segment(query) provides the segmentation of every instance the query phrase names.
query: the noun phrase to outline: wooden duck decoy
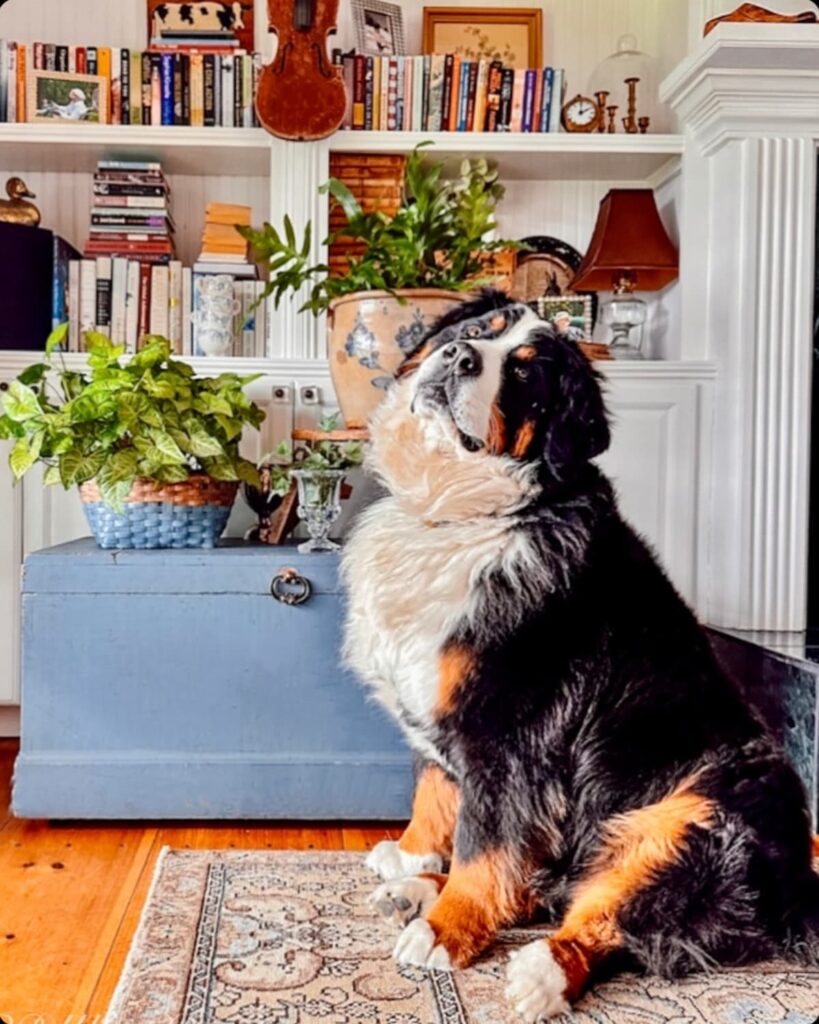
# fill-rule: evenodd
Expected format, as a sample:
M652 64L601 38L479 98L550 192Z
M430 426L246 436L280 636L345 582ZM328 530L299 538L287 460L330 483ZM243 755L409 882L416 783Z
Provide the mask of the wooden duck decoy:
M4 200L0 200L0 221L36 227L40 224L41 217L39 209L32 203L26 200L37 198L27 187L25 183L21 178L15 176L8 179L6 183L6 191L9 198Z

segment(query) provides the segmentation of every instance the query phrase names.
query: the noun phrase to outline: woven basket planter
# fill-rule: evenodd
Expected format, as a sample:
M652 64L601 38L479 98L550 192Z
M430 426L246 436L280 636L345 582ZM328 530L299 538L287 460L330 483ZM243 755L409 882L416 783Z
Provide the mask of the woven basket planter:
M217 481L205 475L193 475L183 482L167 484L148 480L137 480L125 501L124 512L116 512L103 502L96 481L88 481L80 486L80 492L89 525L99 547L109 549L188 548L210 548L215 546L226 526L238 487L236 482Z

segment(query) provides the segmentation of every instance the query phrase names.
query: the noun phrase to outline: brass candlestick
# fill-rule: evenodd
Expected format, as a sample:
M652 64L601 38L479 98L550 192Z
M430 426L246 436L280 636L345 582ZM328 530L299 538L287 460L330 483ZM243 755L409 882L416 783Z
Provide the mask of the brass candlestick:
M618 109L617 105L611 105L606 108L609 119L607 129L608 133L616 133L616 114Z
M641 116L638 120L638 125L640 133L645 134L648 130L650 122L650 118L647 116Z
M628 133L638 133L638 125L636 115L636 85L641 80L637 77L631 77L624 80L628 88L628 106L627 117L623 118L623 122L624 130Z
M596 91L595 96L599 113L598 133L604 133L606 130L606 123L605 119L606 109L606 103L609 96L609 91Z

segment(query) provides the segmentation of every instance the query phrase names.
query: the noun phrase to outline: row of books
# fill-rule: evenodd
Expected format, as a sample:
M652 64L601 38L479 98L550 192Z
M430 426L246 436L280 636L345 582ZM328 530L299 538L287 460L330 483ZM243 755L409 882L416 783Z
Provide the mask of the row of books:
M343 127L354 130L533 132L560 131L565 82L564 70L559 68L519 69L504 66L500 60L467 60L456 54L396 57L349 54L341 57L348 101Z
M0 122L26 122L33 113L28 108L27 84L29 71L50 71L101 76L108 84L106 109L99 111L99 120L119 124L166 126L172 125L250 127L258 126L254 105L256 86L262 65L261 56L223 46L203 47L197 50L170 44L143 51L124 48L65 46L37 43L31 45L0 40Z
M207 354L197 344L195 319L192 315L197 299L197 282L203 277L222 269L209 264L185 267L176 259L165 265L119 257L100 256L95 259L73 260L69 262L67 301L69 330L68 351L83 351L83 334L91 329L104 333L129 353L138 351L142 338L151 333L169 338L176 354L182 356L203 356ZM233 355L250 358L272 357L279 354L272 352L266 341L267 301L263 300L257 306L265 283L254 278L236 276L233 283L236 308Z
M99 160L93 179L93 204L90 215L89 237L84 250L84 256L122 256L140 259L146 262L167 262L175 256L174 225L169 206L170 187L159 162Z

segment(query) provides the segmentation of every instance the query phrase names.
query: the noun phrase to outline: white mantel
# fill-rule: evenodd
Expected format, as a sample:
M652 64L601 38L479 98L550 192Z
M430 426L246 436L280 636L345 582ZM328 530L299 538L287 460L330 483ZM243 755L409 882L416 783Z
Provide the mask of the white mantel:
M674 108L685 136L681 181L681 293L683 358L714 360L717 367L711 470L702 481L706 504L707 619L714 624L745 629L803 630L806 606L810 409L817 144L819 137L819 26L724 24L717 27L663 83L660 96Z

